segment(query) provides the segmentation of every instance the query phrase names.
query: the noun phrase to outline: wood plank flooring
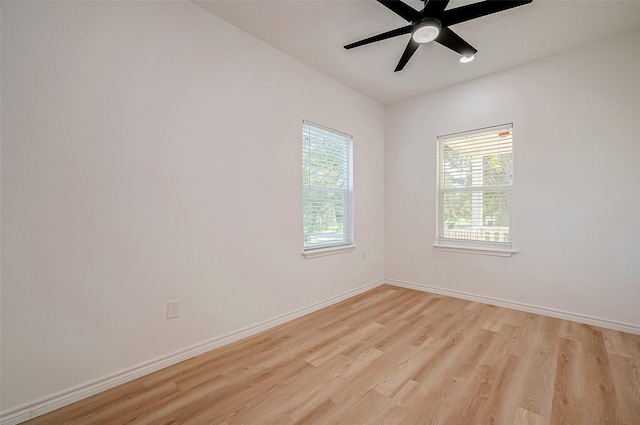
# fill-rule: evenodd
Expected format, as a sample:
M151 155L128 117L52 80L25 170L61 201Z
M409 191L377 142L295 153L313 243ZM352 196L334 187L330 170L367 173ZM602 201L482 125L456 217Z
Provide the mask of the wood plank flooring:
M640 336L503 308L385 285L371 291L238 342L207 353L24 423L29 424L181 424L196 425L329 424L352 425L366 424L407 425L418 424L485 425L640 425Z

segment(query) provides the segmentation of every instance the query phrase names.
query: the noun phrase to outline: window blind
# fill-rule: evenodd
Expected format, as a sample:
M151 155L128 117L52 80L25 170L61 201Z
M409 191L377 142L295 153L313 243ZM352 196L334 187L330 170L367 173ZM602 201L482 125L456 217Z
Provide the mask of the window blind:
M304 246L305 250L323 248L331 246L344 245L352 243L352 137L334 130L303 120L302 132L303 150L303 204Z
M510 231L513 170L512 125L507 124L488 128L438 137L438 240L443 241L453 241L457 243L476 245L490 244L510 248L512 244Z

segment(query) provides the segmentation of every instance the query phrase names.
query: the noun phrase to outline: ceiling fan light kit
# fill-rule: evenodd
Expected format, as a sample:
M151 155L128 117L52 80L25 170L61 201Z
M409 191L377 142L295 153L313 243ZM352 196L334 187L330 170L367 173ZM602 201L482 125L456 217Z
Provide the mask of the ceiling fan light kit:
M380 3L410 23L409 25L364 39L344 46L346 50L405 34L411 34L411 37L396 67L395 72L402 70L420 45L429 42L434 41L452 50L461 55L460 62L465 63L472 61L477 50L448 27L456 24L509 9L530 3L534 0L511 1L507 0L489 0L445 10L450 0L424 0L424 8L420 11L416 10L399 0L376 0Z
M435 40L438 36L440 32L441 28L440 22L430 19L422 21L415 25L412 30L412 39L418 43L423 44Z

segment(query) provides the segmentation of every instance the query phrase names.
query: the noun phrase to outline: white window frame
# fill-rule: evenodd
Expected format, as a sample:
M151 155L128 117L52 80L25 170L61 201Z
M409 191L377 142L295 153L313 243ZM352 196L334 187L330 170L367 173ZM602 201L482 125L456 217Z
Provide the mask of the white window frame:
M443 184L444 166L444 148L448 142L453 143L459 142L465 139L474 140L471 138L486 134L497 133L509 131L510 135L511 152L513 156L513 123L506 124L446 135L438 137L436 145L437 152L436 215L436 239L433 246L442 251L503 256L510 256L516 252L513 243L513 209L511 203L513 187L513 167L511 171L511 184L484 186L482 181L473 182L470 186L445 188ZM468 240L461 236L457 237L450 235L457 232L446 231L446 227L444 207L444 197L446 193L470 193L477 196L477 192L484 193L485 190L491 190L507 192L509 197L508 224L509 241L481 240ZM471 231L476 235L491 232L482 223L478 226L473 225ZM472 211L474 221L476 213ZM482 221L482 210L479 215ZM482 160L482 156L478 156L478 160ZM480 150L477 155L481 155Z
M303 182L303 254L306 259L352 251L355 247L353 240L353 137L347 134L303 119L302 128L302 149L307 148L307 156L308 162L304 161L305 156L303 151L303 173L306 167L309 176L313 175L313 162L311 158L311 145L305 142L305 138L312 137L310 132L315 131L318 135L325 134L334 139L334 145L337 149L345 152L344 160L345 166L345 181L343 187L329 187L313 185L310 177L307 179L307 183ZM322 243L307 244L307 225L305 215L307 208L305 201L307 191L330 192L343 195L344 199L342 222L343 227L341 239Z

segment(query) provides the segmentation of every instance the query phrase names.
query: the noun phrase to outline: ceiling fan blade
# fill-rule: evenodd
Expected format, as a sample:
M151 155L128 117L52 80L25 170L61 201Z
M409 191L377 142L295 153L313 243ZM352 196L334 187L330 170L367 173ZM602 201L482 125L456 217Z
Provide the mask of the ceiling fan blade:
M436 18L442 15L450 0L427 0L425 7L422 12L423 16L436 17Z
M410 22L416 21L422 18L421 13L399 0L376 0L406 20Z
M396 69L393 71L396 72L401 71L415 52L420 45L420 44L415 41L411 38L405 49L401 58L397 65Z
M441 22L443 26L448 26L505 10L530 3L534 0L515 1L490 0L459 7L445 11L442 16Z
M475 49L448 27L443 27L435 41L444 46L464 56L471 56L477 53L477 49Z
M409 25L404 27L393 30L364 39L344 46L345 49L349 49L372 43L401 35L410 33L411 29L411 25Z

